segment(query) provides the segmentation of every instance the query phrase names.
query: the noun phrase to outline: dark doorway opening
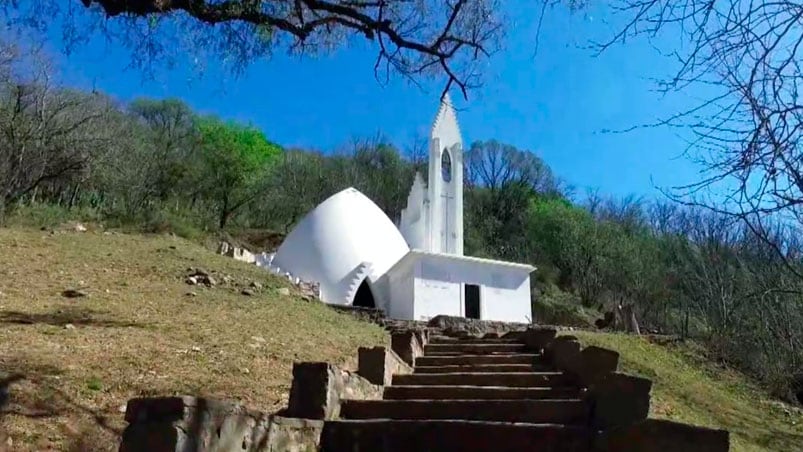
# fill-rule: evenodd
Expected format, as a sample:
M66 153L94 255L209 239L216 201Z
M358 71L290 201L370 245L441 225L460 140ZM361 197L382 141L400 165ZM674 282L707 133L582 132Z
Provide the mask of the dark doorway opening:
M375 308L375 301L373 295L369 286L367 278L360 284L356 293L352 304L353 306L371 308Z
M480 319L480 287L477 285L465 284L465 292L464 296L465 310L465 318Z

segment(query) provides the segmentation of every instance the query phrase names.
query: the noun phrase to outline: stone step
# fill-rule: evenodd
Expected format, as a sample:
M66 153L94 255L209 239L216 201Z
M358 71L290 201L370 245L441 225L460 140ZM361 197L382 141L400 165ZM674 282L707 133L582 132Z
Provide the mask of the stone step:
M469 364L467 365L453 365L431 366L426 366L416 365L414 369L414 373L443 373L466 372L474 373L501 372L528 372L536 370L533 365L529 364ZM539 370L547 370L543 368Z
M478 344L472 343L464 344L460 343L442 344L433 344L431 343L424 346L424 354L428 355L432 353L449 353L472 354L512 353L521 352L525 351L525 345L518 343L500 343L496 344L492 343L482 343Z
M501 400L518 399L522 400L555 399L577 399L582 397L581 389L570 387L532 387L528 388L492 386L455 386L422 385L418 386L385 386L383 398L387 400L413 400L417 399L444 400L464 399L483 400Z
M463 452L467 451L486 452L517 452L528 451L551 452L584 452L592 450L593 432L582 427L542 424L521 424L444 420L340 420L325 422L321 436L320 450L324 452L349 452L360 451L383 452Z
M415 365L428 366L459 365L482 364L538 364L546 362L541 354L496 354L494 355L454 355L432 356L423 356L416 358Z
M441 419L510 422L546 423L580 425L588 422L590 407L585 401L577 399L547 400L344 400L341 405L340 416L345 419L399 419L416 420Z
M489 338L467 337L433 336L429 338L429 344L506 344L510 343L519 344L522 342L514 338Z
M405 375L398 374L393 376L392 385L456 385L522 387L547 387L570 386L570 379L561 372L535 372L479 373L456 372L435 374L417 373Z

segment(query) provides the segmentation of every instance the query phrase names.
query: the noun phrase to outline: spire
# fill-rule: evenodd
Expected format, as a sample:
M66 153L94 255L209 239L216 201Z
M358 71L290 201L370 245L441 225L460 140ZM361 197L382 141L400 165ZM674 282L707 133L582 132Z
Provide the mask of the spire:
M462 143L459 126L450 96L447 91L443 97L435 120L431 130L431 138L439 138L443 144L450 146L458 143Z

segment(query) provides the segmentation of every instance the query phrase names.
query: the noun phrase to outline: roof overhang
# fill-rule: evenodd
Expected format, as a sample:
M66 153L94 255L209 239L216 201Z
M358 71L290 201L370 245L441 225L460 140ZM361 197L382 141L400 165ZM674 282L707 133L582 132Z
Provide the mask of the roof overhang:
M411 249L407 254L389 269L390 272L397 268L407 265L409 262L425 258L434 258L439 260L443 260L457 262L461 262L514 269L521 271L526 271L528 274L538 269L536 267L528 264L519 263L469 256L441 253L430 252L418 249Z

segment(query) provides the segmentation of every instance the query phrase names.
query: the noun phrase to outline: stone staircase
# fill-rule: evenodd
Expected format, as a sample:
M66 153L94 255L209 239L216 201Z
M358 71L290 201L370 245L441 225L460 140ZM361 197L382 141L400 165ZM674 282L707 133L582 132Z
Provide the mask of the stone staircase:
M540 451L553 452L728 452L729 432L648 417L652 382L648 379L618 371L619 353L595 346L583 347L574 336L558 335L555 328L535 326L516 331L462 334L442 327L416 327L390 330L390 345L358 349L358 371L346 370L326 362L294 362L293 377L287 408L272 414L253 411L237 403L185 396L131 399L124 416L129 424L123 434L119 452L172 452L192 450L196 452L293 452L310 451L339 452L475 451L502 452Z
M321 438L321 451L445 451L489 450L500 451L540 450L583 451L590 450L593 434L589 426L591 407L585 397L585 388L580 387L565 373L557 370L541 354L528 351L526 345L516 338L462 338L435 336L424 346L423 355L415 359L412 374L392 376L392 385L385 387L382 400L343 400L339 420L326 421Z

